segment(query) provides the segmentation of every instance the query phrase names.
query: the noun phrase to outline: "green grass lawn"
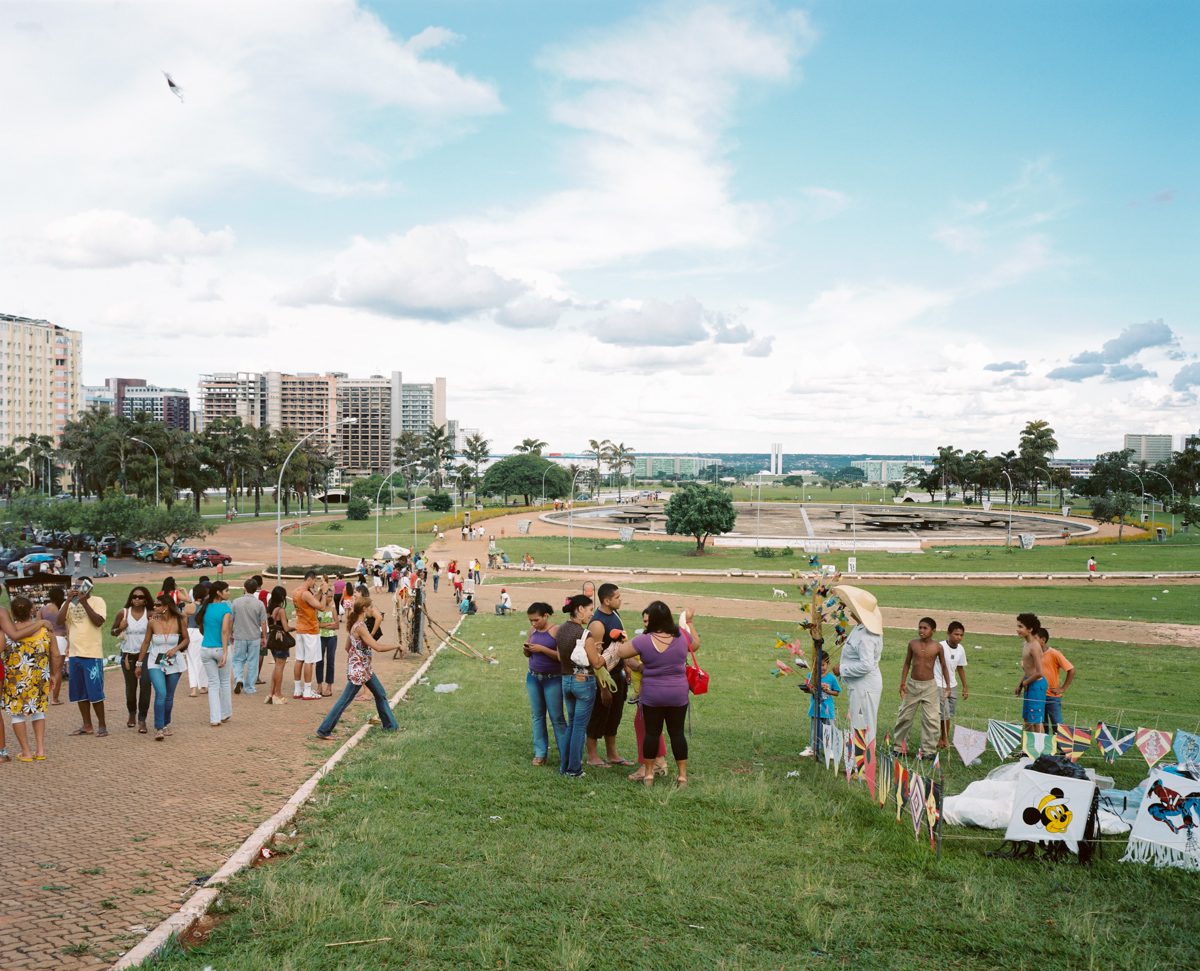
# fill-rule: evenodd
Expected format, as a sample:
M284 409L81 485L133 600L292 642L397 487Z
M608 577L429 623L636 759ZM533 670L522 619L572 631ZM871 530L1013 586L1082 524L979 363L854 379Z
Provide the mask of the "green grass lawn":
M947 839L939 862L905 824L869 802L865 788L796 757L808 734L796 678L772 678L774 624L713 620L700 628L713 691L695 703L689 789L633 786L619 769L588 770L585 780L566 780L551 769L530 767L529 716L519 644L524 618L474 617L461 633L483 649L494 645L501 664L489 666L446 652L429 671L432 683L457 682L461 689L445 696L419 687L399 712L402 731L393 737L374 733L325 779L296 822L295 852L234 878L221 900L223 920L206 943L187 953L174 947L151 964L155 969L346 969L350 968L761 969L814 967L1107 968L1196 967L1200 962L1200 913L1193 906L1196 875L1118 863L1124 839L1105 840L1103 859L1091 867L990 859L1000 836L958 829ZM1135 707L1164 728L1175 725L1164 712L1194 710L1195 651L1155 647L1153 665L1131 655L1144 649L1062 643L1082 672L1066 708L1087 723L1125 708L1124 724L1136 723ZM983 725L988 714L1011 719L1018 650L1014 638L968 638L972 700L961 704L964 721ZM893 719L903 632L887 632L881 728ZM989 751L981 767L966 769L951 755L945 776L951 794L998 763ZM1117 762L1117 779L1128 784L1146 773L1136 754ZM389 941L327 949L325 944L383 937ZM633 754L632 726L621 728L622 753Z
M1036 547L1028 552L1014 547L958 546L916 554L857 552L857 567L860 572L920 573L925 572L1085 572L1088 555L1095 555L1100 571L1200 571L1200 536L1190 535L1163 543L1075 544L1065 547ZM799 550L793 556L755 557L751 548L710 548L702 557L694 554L694 543L639 539L621 545L614 534L613 540L575 537L571 545L571 564L611 567L648 567L670 569L733 569L769 571L808 570L808 557ZM565 537L506 537L500 544L515 562L527 551L541 564L567 564L567 541ZM821 562L846 570L848 553L840 552L822 555Z
M375 517L371 516L366 520L353 521L342 518L304 528L303 532L291 531L285 534L285 544L352 557L370 557L376 548L375 535ZM413 541L413 517L411 511L401 510L384 516L379 524L379 545L396 544L411 548ZM419 509L416 516L418 548L424 548L431 538L429 523L448 515Z
M1109 585L1078 587L1015 585L964 586L880 585L870 587L882 606L936 610L943 625L952 612L995 612L1016 614L1029 609L1044 617L1065 617L1149 621L1169 623L1200 623L1200 585L1166 585ZM633 586L670 595L715 596L749 600L772 600L775 587L787 590L794 601L801 597L791 581L762 581L758 584L736 583L709 583L701 581L661 582L649 577Z

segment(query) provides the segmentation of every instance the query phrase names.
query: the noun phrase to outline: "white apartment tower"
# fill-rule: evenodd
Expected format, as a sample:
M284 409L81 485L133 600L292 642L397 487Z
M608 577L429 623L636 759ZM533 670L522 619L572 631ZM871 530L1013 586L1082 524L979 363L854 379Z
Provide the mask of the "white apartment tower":
M771 447L770 467L769 470L772 475L779 476L783 474L783 455L781 443L773 443Z
M67 422L79 414L82 403L81 376L82 354L82 334L46 321L0 313L0 445L12 445L15 439L32 435L49 435L57 446Z

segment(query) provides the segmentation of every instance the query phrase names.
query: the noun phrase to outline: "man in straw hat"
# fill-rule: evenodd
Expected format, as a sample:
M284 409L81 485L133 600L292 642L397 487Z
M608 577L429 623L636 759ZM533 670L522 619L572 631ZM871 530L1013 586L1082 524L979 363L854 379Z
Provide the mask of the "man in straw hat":
M844 603L847 614L857 623L846 639L839 664L833 667L834 674L839 677L848 697L848 709L852 729L865 729L868 743L875 738L879 705L883 686L879 663L883 647L883 620L875 596L860 588L847 585L838 585L831 591Z

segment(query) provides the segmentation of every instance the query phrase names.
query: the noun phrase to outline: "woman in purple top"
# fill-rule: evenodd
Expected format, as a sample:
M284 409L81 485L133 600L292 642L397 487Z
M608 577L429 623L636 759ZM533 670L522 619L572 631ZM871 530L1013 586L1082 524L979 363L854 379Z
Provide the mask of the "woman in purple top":
M549 741L545 716L549 716L560 760L566 748L567 726L563 710L561 663L555 635L557 628L551 625L553 609L548 603L536 602L527 607L527 615L531 630L523 648L525 656L529 659L526 686L531 708L534 756L533 766L547 765Z
M655 760L665 723L678 771L678 785L686 787L688 750L684 727L689 697L689 690L685 671L688 655L688 642L674 621L669 607L661 601L654 601L643 611L646 620L644 632L620 647L618 654L622 657L640 657L643 669L640 699L645 725L645 734L641 755L644 775L643 784L648 787L653 785Z

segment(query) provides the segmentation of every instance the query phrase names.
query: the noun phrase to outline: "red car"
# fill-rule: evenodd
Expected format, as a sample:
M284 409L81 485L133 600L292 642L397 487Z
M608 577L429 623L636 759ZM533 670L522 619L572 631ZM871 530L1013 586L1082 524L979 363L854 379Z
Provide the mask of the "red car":
M183 553L179 562L186 567L214 566L220 563L227 565L232 564L232 558L215 549L198 548Z

